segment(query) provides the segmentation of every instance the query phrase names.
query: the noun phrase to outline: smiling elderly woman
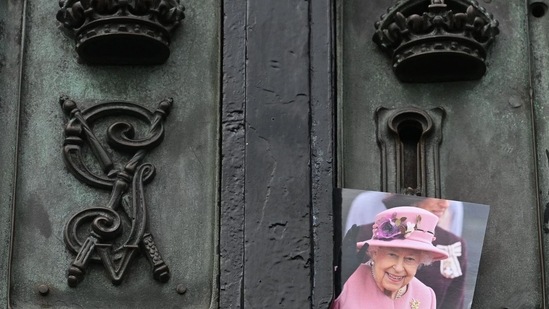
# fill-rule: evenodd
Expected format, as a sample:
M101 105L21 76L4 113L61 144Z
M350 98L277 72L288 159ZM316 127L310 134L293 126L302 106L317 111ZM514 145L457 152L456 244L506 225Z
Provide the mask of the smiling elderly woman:
M418 280L415 275L419 267L429 264L433 261L441 260L448 257L446 252L435 247L432 243L435 238L434 231L438 221L438 217L428 211L415 207L397 207L378 213L373 229L372 239L357 243L357 250L367 244L370 259L367 263L361 264L346 282L340 295L332 304L331 309L385 308L436 309L436 299L433 290Z

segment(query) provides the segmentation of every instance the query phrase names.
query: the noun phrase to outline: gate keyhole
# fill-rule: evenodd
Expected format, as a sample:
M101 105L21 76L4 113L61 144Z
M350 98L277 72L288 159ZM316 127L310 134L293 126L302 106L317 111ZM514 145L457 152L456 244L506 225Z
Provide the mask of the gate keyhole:
M442 122L445 111L441 108L435 108L427 111L414 107L408 107L396 109L388 109L381 107L376 111L377 129L377 139L381 154L382 189L386 191L411 195L424 196L428 194L435 196L440 196L439 154L438 150L442 134Z
M420 185L419 181L420 177L420 153L421 149L420 142L423 132L423 128L420 122L412 120L406 120L398 125L397 130L401 146L401 152L400 156L401 160L401 184L407 193L416 194L420 192Z

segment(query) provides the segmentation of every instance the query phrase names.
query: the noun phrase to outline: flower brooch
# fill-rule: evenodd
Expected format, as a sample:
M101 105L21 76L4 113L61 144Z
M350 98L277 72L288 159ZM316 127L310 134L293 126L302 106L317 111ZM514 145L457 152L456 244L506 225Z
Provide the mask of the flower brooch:
M403 239L408 237L411 233L417 229L418 225L421 221L421 217L419 214L416 218L416 222L414 223L407 221L407 217L402 217L398 218L396 213L394 213L389 217L382 218L376 221L373 227L373 239L384 240Z

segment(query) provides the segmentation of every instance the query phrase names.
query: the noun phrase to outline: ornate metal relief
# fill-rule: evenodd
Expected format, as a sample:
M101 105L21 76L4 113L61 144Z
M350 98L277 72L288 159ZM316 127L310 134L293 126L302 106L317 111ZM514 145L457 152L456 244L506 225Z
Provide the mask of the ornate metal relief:
M440 197L440 173L439 148L442 138L442 123L445 113L441 107L428 110L424 110L412 107L408 108L390 109L381 107L376 110L377 138L381 153L382 164L382 191L425 196Z
M57 14L57 20L75 37L77 53L82 60L89 64L160 64L166 61L170 53L169 45L172 31L176 28L184 17L184 9L179 0L161 0L157 1L145 0L99 0L95 1L73 0L60 0L59 4L61 8Z
M63 149L64 161L69 171L79 180L93 187L111 190L110 198L104 207L91 207L77 212L66 224L64 238L67 248L76 255L68 270L68 285L74 287L82 280L90 261L102 262L114 284L119 284L132 260L140 250L148 259L151 265L154 279L165 283L170 277L169 269L161 257L147 223L147 209L144 196L144 185L152 181L155 174L155 168L151 163L142 163L148 152L160 144L164 135L163 123L173 103L172 99L167 99L160 102L154 112L132 103L122 102L110 102L99 104L81 111L74 101L66 97L60 97L60 104L68 119L65 130L65 137ZM106 135L106 140L110 148L104 147L94 129L95 123L107 117L125 117L146 123L148 131L143 138L136 138L136 129L132 123L119 121L109 126ZM87 159L83 150L87 150L98 163ZM121 153L118 157L121 162L116 163L113 159L115 151ZM128 158L124 164L122 157Z
M442 0L407 0L398 2L387 11L375 25L374 42L385 52L392 57L394 72L399 80L406 82L430 82L472 80L479 79L485 74L487 49L499 32L498 21L474 0L447 0L447 4Z

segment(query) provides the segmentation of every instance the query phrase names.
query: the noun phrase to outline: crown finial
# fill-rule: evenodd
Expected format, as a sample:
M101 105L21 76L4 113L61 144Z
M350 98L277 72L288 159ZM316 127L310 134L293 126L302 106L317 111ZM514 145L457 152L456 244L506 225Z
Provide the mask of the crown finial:
M375 25L376 30L373 39L380 47L393 58L393 69L398 79L405 82L430 82L472 80L479 79L485 74L487 50L499 32L499 22L474 0L444 0L410 0L399 1L387 11Z
M184 17L184 8L178 0L60 0L59 4L61 8L57 13L57 19L75 37L77 53L82 60L89 64L160 64L166 61L170 53L169 45L172 32Z
M430 11L438 11L442 9L444 9L448 6L444 3L444 0L431 0L431 4L429 6Z

